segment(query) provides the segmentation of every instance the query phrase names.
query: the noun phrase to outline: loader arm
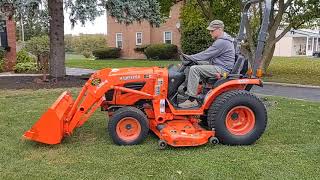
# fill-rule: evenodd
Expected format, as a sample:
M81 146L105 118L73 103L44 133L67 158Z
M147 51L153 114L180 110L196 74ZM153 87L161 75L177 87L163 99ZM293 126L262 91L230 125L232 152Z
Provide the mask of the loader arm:
M74 102L71 96L71 93L67 91L63 92L53 105L47 110L35 124L31 129L24 133L24 137L27 139L43 143L50 144L56 144L60 143L64 136L68 136L72 134L75 128L82 126L89 118L101 104L105 99L105 92L112 89L119 91L130 93L134 93L140 95L146 99L152 99L155 97L153 95L143 92L123 87L118 86L116 85L117 81L113 80L106 76L112 69L104 69L92 75L91 77L85 84L75 101Z

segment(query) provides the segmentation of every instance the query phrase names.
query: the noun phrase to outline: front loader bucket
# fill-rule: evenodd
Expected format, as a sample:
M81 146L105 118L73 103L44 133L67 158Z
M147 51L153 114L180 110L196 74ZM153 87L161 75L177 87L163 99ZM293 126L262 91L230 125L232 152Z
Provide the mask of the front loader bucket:
M68 114L69 114L74 103L71 95L70 92L65 91L65 92L60 95L60 96L55 102L41 117L33 126L31 129L26 132L25 131L24 137L27 139L47 144L59 144L61 141L65 133L64 130L67 117L68 119Z

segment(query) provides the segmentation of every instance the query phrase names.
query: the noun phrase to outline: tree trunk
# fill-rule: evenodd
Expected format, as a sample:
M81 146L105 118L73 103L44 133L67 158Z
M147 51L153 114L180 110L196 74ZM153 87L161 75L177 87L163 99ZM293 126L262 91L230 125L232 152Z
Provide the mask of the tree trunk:
M64 77L66 73L65 66L65 60L64 39L64 25L63 4L63 0L48 0L49 12L50 24L49 31L50 37L50 53L49 57L50 57L49 63L50 65L49 70L51 77L59 78L60 77Z
M251 52L249 46L248 48L249 44L247 42L247 45L242 45L240 49L241 54L245 56L247 59L248 57L248 60L250 64L251 65L252 65L254 60L253 57L254 56Z
M268 54L264 55L263 60L263 67L262 67L264 75L265 74L267 74L267 70L270 64L273 57L273 56L275 49L275 44L270 48L268 50Z

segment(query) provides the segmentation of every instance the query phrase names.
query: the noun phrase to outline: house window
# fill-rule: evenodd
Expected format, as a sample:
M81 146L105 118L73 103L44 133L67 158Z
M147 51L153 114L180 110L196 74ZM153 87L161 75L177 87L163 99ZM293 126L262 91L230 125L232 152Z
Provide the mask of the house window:
M142 45L142 32L137 32L136 35L136 45Z
M164 32L164 43L168 44L172 44L172 32Z
M117 48L121 48L122 50L123 44L123 40L122 33L116 33L116 46Z
M0 47L8 47L7 34L7 32L0 32Z

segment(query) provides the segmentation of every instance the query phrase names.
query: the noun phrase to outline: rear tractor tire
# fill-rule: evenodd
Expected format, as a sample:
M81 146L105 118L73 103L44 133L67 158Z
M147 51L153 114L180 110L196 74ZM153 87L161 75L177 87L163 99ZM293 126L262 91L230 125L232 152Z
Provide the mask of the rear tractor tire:
M247 91L239 90L235 90L224 93L217 97L217 98L211 106L208 111L208 124L210 128L215 130L216 136L222 144L231 145L248 145L252 144L258 140L265 130L267 123L267 112L265 107L261 100L253 94Z
M115 144L120 145L134 145L142 143L146 138L148 134L149 128L149 122L145 114L140 110L134 107L124 107L117 110L110 119L108 124L108 128L109 134Z

